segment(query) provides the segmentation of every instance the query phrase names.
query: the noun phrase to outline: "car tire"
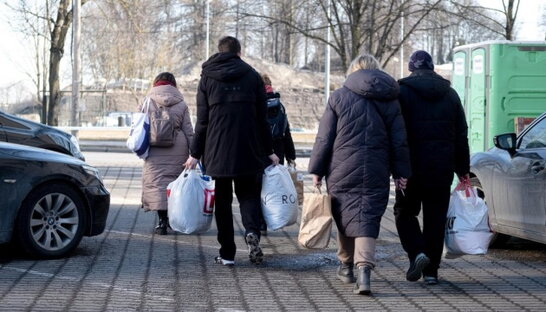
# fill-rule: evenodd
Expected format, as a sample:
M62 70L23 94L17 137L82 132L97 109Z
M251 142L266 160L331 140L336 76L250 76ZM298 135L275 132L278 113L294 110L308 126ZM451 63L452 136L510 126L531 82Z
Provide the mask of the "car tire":
M66 184L54 183L40 186L31 191L21 206L15 223L15 237L24 251L34 257L41 258L55 258L64 256L76 248L82 238L86 224L86 207L80 195Z
M510 238L510 236L505 234L494 232L492 233L494 233L489 245L489 248L493 248L494 249L503 247ZM481 198L485 201L485 194L482 186L481 183L477 177L472 177L470 180L472 187L476 187L478 195Z

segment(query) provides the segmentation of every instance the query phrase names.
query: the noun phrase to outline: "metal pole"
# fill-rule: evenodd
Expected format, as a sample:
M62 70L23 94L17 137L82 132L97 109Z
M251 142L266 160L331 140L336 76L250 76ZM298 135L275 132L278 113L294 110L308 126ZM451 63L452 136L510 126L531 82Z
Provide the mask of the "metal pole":
M209 57L209 48L210 42L209 44L210 38L210 0L207 0L206 5L206 59L210 58Z
M325 91L324 89L325 94L325 98L324 100L326 105L329 97L330 89L330 42L331 38L330 25L330 8L331 2L332 1L328 0L327 9L327 41L325 55Z
M404 76L404 42L403 44L404 36L404 16L402 12L401 21L401 39L400 58L400 78L403 78Z
M78 126L77 112L79 105L79 99L80 87L79 88L80 77L80 20L81 0L73 0L73 44L72 51L73 49L72 88L72 99L71 122L71 126Z

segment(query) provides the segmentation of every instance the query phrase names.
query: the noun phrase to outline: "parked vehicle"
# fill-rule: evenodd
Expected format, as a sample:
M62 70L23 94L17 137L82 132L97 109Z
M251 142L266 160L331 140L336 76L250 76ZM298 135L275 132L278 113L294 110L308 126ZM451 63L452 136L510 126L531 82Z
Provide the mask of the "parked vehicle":
M496 135L511 132L520 133L524 127L545 110L546 97L544 80L546 81L546 42L498 41L488 41L457 47L453 51L453 67L452 84L464 105L467 122L469 126L469 144L471 152L482 152L492 147L493 142L492 138Z
M546 244L546 111L535 120L518 136L514 133L501 134L494 137L494 143L495 147L486 152L475 153L471 157L471 183L478 188L478 193L485 198L488 207L490 227L494 232L504 234L496 237L497 242L505 240L509 235Z
M77 140L74 136L52 127L25 119L9 114L0 111L0 142L6 142L19 144L42 148L70 155L84 161L85 159L81 151Z
M110 197L101 180L97 169L76 158L59 153L23 145L0 142L0 244L13 240L28 253L38 258L52 258L67 255L78 245L83 236L92 236L101 234L104 230L109 209Z

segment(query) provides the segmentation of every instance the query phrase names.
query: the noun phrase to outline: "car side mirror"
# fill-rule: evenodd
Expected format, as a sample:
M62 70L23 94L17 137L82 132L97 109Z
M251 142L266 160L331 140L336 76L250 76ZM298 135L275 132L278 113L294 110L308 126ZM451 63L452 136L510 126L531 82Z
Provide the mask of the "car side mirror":
M513 156L516 152L516 134L514 133L508 133L504 134L498 135L493 138L494 144L497 148L502 149L508 151L511 156Z

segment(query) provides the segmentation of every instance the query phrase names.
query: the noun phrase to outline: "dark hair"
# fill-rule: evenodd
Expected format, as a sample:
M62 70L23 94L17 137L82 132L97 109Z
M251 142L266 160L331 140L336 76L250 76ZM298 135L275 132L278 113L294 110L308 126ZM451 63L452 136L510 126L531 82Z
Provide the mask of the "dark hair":
M158 81L166 81L172 84L175 88L177 85L175 78L173 74L169 72L163 72L156 76L156 77L153 82L154 86Z
M269 85L272 86L272 83L270 77L266 74L265 73L261 75L263 81L265 85Z
M235 38L230 36L226 36L222 38L221 38L218 43L218 50L219 52L223 52L240 53L241 51L241 47L240 42Z

